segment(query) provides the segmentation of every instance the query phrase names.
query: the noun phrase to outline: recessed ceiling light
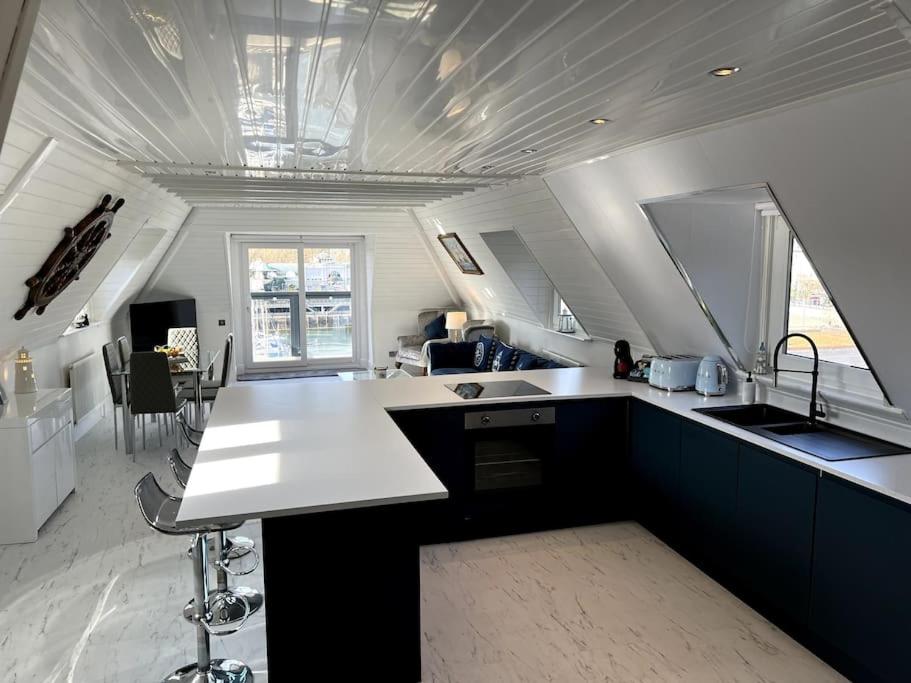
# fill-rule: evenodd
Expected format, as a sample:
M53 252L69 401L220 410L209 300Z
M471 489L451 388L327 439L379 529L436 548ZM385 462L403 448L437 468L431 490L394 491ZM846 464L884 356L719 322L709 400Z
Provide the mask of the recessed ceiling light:
M723 66L710 70L710 75L717 77L728 77L732 76L740 71L742 67L734 66Z
M526 148L519 151L524 154L529 154L536 153L538 150L535 148Z
M595 125L604 125L610 122L610 119L603 117L597 117L589 120L589 123Z

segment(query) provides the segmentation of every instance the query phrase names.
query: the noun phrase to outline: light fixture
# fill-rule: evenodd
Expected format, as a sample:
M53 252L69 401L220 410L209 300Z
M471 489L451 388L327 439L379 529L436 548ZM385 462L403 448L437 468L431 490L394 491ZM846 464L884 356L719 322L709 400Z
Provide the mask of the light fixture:
M736 66L723 66L711 70L709 74L716 77L728 77L732 76L740 71L742 67Z
M38 390L31 357L28 351L23 347L18 351L15 363L16 370L15 389L15 393L20 394L34 393Z
M610 119L603 117L595 117L597 118L589 119L589 123L600 126L600 125L604 125L610 122Z
M532 154L537 152L538 150L535 148L525 148L520 150L521 153L526 154Z
M463 326L467 321L467 313L463 311L451 311L446 313L445 322L445 327L448 331L450 340L455 342L462 341L462 330Z

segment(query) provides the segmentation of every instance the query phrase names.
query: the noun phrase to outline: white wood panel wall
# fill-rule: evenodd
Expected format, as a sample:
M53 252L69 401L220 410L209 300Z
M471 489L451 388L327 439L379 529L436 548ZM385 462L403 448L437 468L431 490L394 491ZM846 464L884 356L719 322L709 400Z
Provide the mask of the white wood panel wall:
M33 349L54 343L110 272L134 236L141 230L164 231L166 243L174 236L189 210L186 204L138 175L119 168L111 161L64 138L0 218L0 320L0 358L9 357L21 344ZM64 227L75 225L107 193L127 199L115 220L112 237L105 243L77 281L73 283L39 316L32 311L21 321L13 321L13 315L26 299L25 280L36 272L62 237ZM0 192L4 191L9 182L51 132L19 107L17 103L0 156ZM123 292L129 291L130 282L109 280L104 287ZM149 252L148 261L155 263L167 244ZM143 273L141 269L131 269L134 280Z
M593 349L591 343L579 341L544 330L520 293L479 236L483 232L512 229L518 232L591 337L612 342L625 337L639 354L650 351L650 343L610 280L542 180L530 177L517 183L437 202L415 211L447 274L474 316L517 321L524 343L533 343L538 349L559 346L569 355L587 362L611 363L614 355L604 348ZM442 248L436 237L441 232L456 232L484 271L484 276L463 275Z
M423 245L416 224L406 212L399 210L366 210L313 208L285 209L217 208L198 207L184 226L185 233L166 257L166 265L142 300L151 301L178 295L196 298L201 349L215 351L232 324L228 271L227 235L232 234L287 234L292 237L299 234L365 236L374 251L372 290L372 309L374 364L385 365L391 363L387 352L396 350L396 336L417 333L417 313L423 309L452 305L451 297ZM218 326L219 318L228 322L226 327Z

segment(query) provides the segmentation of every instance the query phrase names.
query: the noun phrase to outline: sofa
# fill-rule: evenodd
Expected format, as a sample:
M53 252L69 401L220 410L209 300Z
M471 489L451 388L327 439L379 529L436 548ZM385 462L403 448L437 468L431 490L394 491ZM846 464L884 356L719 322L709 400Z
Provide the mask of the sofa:
M473 373L560 368L567 367L553 360L539 356L531 352L508 344L492 336L483 335L476 341L457 342L446 344L435 344L430 346L428 350L429 361L428 366L429 374L434 375L469 374Z
M443 328L436 331L440 336L430 337L427 332L428 327L441 316L445 316L446 309L433 309L419 312L417 322L419 333L414 335L406 335L398 337L398 348L395 359L396 367L400 368L403 364L417 367L426 372L429 362L429 350L431 346L450 342L448 332ZM493 337L495 330L494 325L488 321L482 320L469 320L463 325L462 330L463 339L467 341L473 341L485 334Z

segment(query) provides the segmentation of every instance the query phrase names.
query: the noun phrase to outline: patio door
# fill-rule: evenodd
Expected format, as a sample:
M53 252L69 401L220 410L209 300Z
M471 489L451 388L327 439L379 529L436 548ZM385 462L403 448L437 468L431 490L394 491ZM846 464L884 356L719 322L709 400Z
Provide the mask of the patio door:
M244 367L261 371L269 369L281 370L308 367L349 367L357 357L358 320L356 294L358 282L358 242L302 239L294 242L268 242L238 241L241 296L244 310L243 333Z

